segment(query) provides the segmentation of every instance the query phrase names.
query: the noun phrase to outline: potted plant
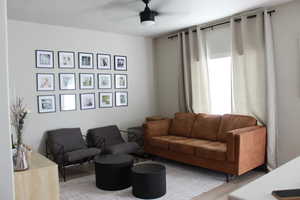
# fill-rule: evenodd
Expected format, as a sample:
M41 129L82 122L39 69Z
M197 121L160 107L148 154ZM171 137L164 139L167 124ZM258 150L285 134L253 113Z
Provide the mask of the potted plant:
M11 123L15 131L17 143L16 142L15 149L13 155L14 170L17 171L21 171L29 169L28 154L28 149L23 143L23 135L24 121L26 117L29 112L23 104L23 99L18 97L16 100L15 104L11 105Z

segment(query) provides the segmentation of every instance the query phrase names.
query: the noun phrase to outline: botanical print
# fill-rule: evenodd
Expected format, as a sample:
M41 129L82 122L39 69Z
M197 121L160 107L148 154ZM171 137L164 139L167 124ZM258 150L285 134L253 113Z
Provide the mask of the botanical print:
M59 60L59 67L62 68L75 68L74 57L74 52L58 52Z
M91 93L89 94L82 94L80 95L81 101L81 108L82 110L89 109L94 109L95 107L95 94Z
M115 88L118 89L126 89L127 87L127 75L125 74L116 74L115 77Z
M97 54L97 57L98 69L109 70L111 69L111 56L108 54Z
M61 73L60 75L59 73L60 79L60 89L63 90L74 90L76 89L75 78L75 74L71 73Z
M54 89L54 74L37 74L37 90L40 91L53 91Z
M94 89L94 74L80 74L80 88L83 89Z
M111 78L111 74L98 74L98 81L99 89L110 89L112 88L111 81L112 83Z
M114 106L113 105L112 97L114 95L111 93L99 93L100 108L110 107Z
M53 51L40 50L36 50L36 67L41 68L52 68L54 67L53 62Z
M116 92L116 98L115 96L116 100L116 106L127 106L128 104L128 93L126 92Z

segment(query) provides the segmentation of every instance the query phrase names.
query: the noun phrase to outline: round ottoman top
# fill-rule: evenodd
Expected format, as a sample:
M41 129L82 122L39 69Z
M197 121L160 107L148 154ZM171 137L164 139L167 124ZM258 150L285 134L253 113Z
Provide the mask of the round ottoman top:
M105 165L115 166L124 165L132 164L134 160L135 159L131 156L126 154L116 154L114 155L97 155L94 159L94 161L96 164Z
M165 166L161 165L162 164L148 163L150 164L146 163L148 164L140 164L136 165L132 168L132 172L136 174L159 174L165 171L166 170Z

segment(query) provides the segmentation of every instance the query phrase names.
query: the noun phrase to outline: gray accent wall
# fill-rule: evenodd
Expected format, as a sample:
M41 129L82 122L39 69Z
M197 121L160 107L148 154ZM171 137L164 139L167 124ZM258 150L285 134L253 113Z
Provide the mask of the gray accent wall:
M53 129L71 127L80 127L84 135L89 128L92 128L115 124L122 129L134 126L141 126L144 121L145 117L157 114L155 77L154 74L152 39L88 30L33 23L11 20L10 19L8 24L9 40L9 54L11 86L12 96L22 96L32 113L26 119L24 139L25 143L42 152L44 151L44 137L45 131ZM99 73L105 73L109 72L96 69L96 53L108 53L114 55L123 55L127 56L128 68L128 72L117 72L112 70L108 73L128 73L128 90L120 90L129 92L128 98L129 106L117 108L99 108L98 92L120 91L115 89L109 90L103 90L97 89L97 82L94 90L79 90L79 73ZM35 69L35 50L54 50L55 65L55 69ZM56 90L53 92L36 92L35 73L55 73L55 86ZM38 114L37 99L37 95L47 95L50 94L56 94L56 113L42 114ZM76 55L75 59L76 69L59 69L57 61L57 51L75 51ZM58 73L76 72L76 91L60 91L59 86ZM74 94L75 92L77 96L77 111L59 112L59 94ZM79 97L78 93L89 93L90 91L96 94L96 109L92 110L80 110ZM78 69L77 52L85 52L94 53L94 61L95 69Z

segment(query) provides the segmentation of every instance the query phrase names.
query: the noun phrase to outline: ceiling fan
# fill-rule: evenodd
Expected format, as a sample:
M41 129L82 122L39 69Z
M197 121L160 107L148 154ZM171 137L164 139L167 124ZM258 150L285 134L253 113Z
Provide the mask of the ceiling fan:
M140 19L141 24L147 26L156 24L155 23L155 17L159 15L159 13L157 11L153 10L151 10L149 6L150 0L142 0L145 4L146 6L144 10L145 11L143 11L139 13Z

